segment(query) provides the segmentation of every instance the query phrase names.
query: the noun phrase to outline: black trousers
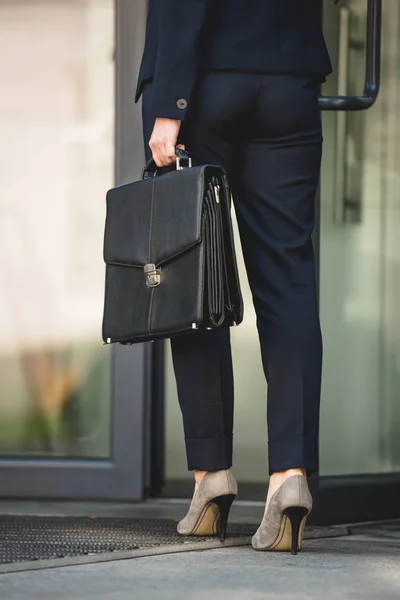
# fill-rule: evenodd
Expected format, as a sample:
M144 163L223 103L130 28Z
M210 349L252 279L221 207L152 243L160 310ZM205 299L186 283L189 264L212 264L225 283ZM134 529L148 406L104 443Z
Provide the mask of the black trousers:
M199 81L188 119L183 124L179 141L199 163L221 164L225 169L232 189L244 258L255 309L264 371L268 384L268 409L269 473L297 467L305 467L309 474L318 470L318 438L322 351L322 342L317 306L314 253L311 238L315 220L314 207L319 178L322 146L321 120L318 105L318 83L306 77L230 72L208 72ZM232 462L232 442L234 398L232 365L229 329L189 334L171 341L173 362L184 425L188 469L215 470L230 468ZM148 84L144 90L143 107L144 136L147 158L150 154L148 143L154 122L152 111L152 85Z

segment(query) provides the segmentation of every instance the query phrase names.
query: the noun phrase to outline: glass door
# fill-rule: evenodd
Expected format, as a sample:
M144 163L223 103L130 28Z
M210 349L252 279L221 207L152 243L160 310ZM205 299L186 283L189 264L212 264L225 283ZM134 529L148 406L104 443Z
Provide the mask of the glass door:
M144 485L144 423L146 355L145 348L111 350L100 343L104 287L104 268L102 253L106 190L114 184L117 163L117 182L138 174L142 160L135 165L131 139L139 139L134 128L141 117L131 101L133 90L127 90L121 73L136 70L140 52L132 52L131 38L143 36L146 3L105 0L0 0L1 137L0 144L1 195L0 244L1 249L0 334L0 495L17 497L140 498ZM128 135L131 162L128 170L119 157L126 154ZM115 147L116 127L125 131ZM129 98L129 111L121 100L122 96Z
M400 298L400 247L398 243L400 216L399 138L400 106L400 8L398 0L384 0L383 8L381 92L374 106L363 112L323 113L325 145L321 182L320 233L320 309L324 340L324 362L321 421L321 475L373 474L400 471L400 445L397 433L400 423L400 321L398 317ZM323 95L354 95L362 92L365 69L367 2L363 0L343 0L336 8L327 0L324 4L324 28L336 71L323 88Z
M385 478L386 491L398 481L394 473L400 470L400 447L397 433L400 424L400 321L397 316L400 299L400 248L398 235L400 223L400 183L398 166L400 162L400 6L397 0L384 0L383 11L381 91L373 107L361 112L323 112L325 144L321 176L320 229L316 234L320 266L320 311L325 344L321 420L321 509L314 511L318 522L351 521L360 518L360 500L354 492L368 489L371 511L363 514L363 519L388 518L396 509L391 492L380 509L374 507L375 499L382 504L383 495L374 476L378 474ZM246 317L242 326L233 331L233 347L236 393L234 451L235 472L241 482L242 498L264 500L268 469L266 451L266 425L265 421L266 387L262 371L253 309L238 243L239 266L246 306ZM330 0L321 1L324 31L335 70L322 89L323 96L356 96L362 94L365 80L367 45L367 11L377 5L373 0L342 0L336 5ZM169 353L166 355L166 462L167 494L191 494L191 476L186 470L182 427ZM348 501L349 489L355 498L351 507ZM376 33L370 31L370 39L378 39ZM332 494L334 488L341 493Z

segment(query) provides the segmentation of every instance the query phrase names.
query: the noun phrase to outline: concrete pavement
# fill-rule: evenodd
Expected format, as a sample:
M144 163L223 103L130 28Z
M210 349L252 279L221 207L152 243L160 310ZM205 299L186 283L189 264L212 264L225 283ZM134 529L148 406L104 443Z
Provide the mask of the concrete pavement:
M341 538L310 540L306 542L304 551L296 557L287 554L255 552L249 547L214 550L144 558L114 562L2 575L0 579L0 600L233 600L311 600L341 600L345 598L365 600L400 600L400 539L395 537L383 537L358 534Z

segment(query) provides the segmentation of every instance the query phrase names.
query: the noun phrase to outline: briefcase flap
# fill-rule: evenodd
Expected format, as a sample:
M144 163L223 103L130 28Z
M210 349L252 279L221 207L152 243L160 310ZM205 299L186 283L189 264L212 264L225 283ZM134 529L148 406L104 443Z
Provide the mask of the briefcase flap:
M107 212L104 243L104 261L109 264L143 268L144 265L151 264L159 266L201 242L201 226L205 173L207 165L168 173L161 176L146 179L112 189L107 194Z

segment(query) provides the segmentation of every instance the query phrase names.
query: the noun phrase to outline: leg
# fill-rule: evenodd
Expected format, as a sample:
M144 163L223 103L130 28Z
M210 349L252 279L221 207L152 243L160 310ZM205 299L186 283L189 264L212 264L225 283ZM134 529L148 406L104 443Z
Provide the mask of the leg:
M316 88L303 78L263 75L258 101L257 122L254 126L255 135L245 150L240 178L234 196L244 256L256 311L264 370L268 381L269 473L280 472L295 468L304 468L310 473L318 470L318 433L322 348L317 304L314 257L311 236L314 225L314 203L319 177L322 138Z
M233 402L233 378L230 342L230 333L227 328L213 331L197 332L172 339L171 346L179 400L182 412L188 465L189 470L212 471L229 469L232 464Z
M229 329L203 332L194 332L171 340L172 356L180 406L182 411L188 464L189 470L210 471L229 469L232 463L233 395L233 377ZM230 146L213 136L201 118L192 118L188 124L182 127L180 143L184 143L198 162L210 162L223 165L229 169ZM151 114L152 94L152 85L147 85L144 91L143 104L143 117L146 157L150 159L150 150L147 143L150 137L155 117Z

